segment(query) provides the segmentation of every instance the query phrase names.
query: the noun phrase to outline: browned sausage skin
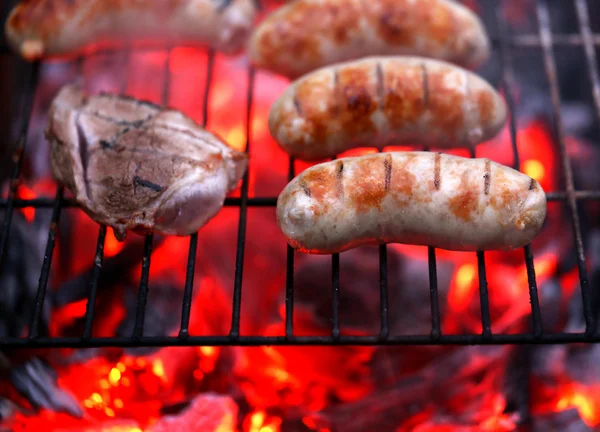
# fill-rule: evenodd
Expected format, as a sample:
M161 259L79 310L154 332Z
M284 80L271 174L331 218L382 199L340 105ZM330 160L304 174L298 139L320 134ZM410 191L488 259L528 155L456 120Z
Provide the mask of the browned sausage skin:
M249 48L250 56L255 65L291 78L295 78L320 67L335 63L372 55L416 55L446 60L472 69L485 62L489 55L489 41L481 21L465 6L446 0L297 0L278 9L259 25L253 34Z
M124 41L141 42L152 44L179 43L198 44L211 47L226 53L235 53L241 51L249 37L256 12L256 7L252 0L94 0L23 0L12 10L7 20L5 29L8 42L26 59L33 60L43 57L65 56L80 53L94 47L109 47L120 44Z
M278 224L290 244L300 251L319 254L337 253L362 245L374 245L386 243L400 243L432 246L444 249L462 251L495 250L509 250L527 245L540 231L546 215L546 197L539 183L526 175L487 159L469 159L445 154L424 152L398 152L374 154L353 158L344 158L316 165L304 171L288 184L278 198L277 209Z
M283 149L292 156L304 160L316 160L333 156L355 147L376 147L380 149L389 145L425 145L440 148L470 147L493 137L504 125L507 113L503 99L485 80L466 70L445 62L417 57L372 57L339 64L320 69L293 82L272 106L269 118L270 133Z

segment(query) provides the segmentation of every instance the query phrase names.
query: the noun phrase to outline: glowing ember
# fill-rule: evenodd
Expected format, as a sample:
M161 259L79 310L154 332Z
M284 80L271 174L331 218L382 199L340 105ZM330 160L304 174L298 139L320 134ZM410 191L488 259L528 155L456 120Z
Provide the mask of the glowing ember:
M99 351L93 359L56 365L59 386L71 392L86 412L81 420L45 409L33 416L17 413L15 423L28 426L20 430L72 430L146 432L197 430L212 432L280 432L291 418L311 431L328 432L338 429L321 425L316 417L335 408L373 398L379 403L399 378L437 369L461 349L453 347L418 349L401 354L372 347L219 347L165 348L142 357L113 348ZM434 395L408 394L409 399L426 399L425 403L414 407L394 425L395 431L509 431L518 428L516 414L511 414L502 388L508 354L494 362L482 354L465 357L457 367L445 372L457 378L445 389L435 389ZM192 335L227 334L231 320L231 298L240 211L226 207L199 235L197 264L189 330ZM127 94L162 103L165 60L170 59L169 103L201 122L207 52L180 46L170 51L135 53L130 60ZM276 336L283 335L285 268L248 240L245 263L242 333ZM249 196L276 196L287 181L288 159L269 136L267 120L270 106L287 84L287 80L257 70L251 122L252 157ZM496 333L526 332L530 312L528 276L521 250L511 253L485 253L492 331ZM437 260L448 265L445 286L439 285L443 334L481 332L478 267L475 255L437 250ZM240 151L247 142L245 119L247 72L244 60L215 55L210 94L208 127ZM559 183L555 143L545 123L536 121L520 125L517 135L522 171L553 192ZM552 412L575 408L589 427L600 425L600 386L563 383L532 402L532 412ZM150 271L149 305L153 300L152 282L168 282L174 286L173 295L181 298L186 279L189 238L168 237L153 249ZM94 259L95 242L81 242L82 237L95 239L99 228L81 211L72 211L69 244L59 244L54 258L60 262L63 248L72 254L63 273L76 276L89 269ZM112 336L131 313L122 299L131 287L118 287L99 295L93 336ZM330 335L330 322L323 323L317 311L329 292L312 304L294 309L294 331L296 335ZM85 316L86 298L52 310L50 335L62 336ZM497 138L479 147L476 154L509 165L514 164L508 127ZM534 249L537 287L555 276L560 266L557 252L550 247ZM272 209L252 209L248 212L248 238L254 227L278 234ZM390 245L408 268L416 261L427 262L428 252L426 247ZM103 255L118 262L125 244L117 241L111 228L107 230ZM31 187L20 185L16 190L18 199L32 199L56 188L40 181ZM578 282L577 271L566 271L558 280L563 298L573 296ZM284 238L261 234L264 251L279 248L285 254ZM141 263L121 279L140 280ZM341 156L356 156L376 152L372 149L354 149ZM23 216L30 222L36 218L34 208L23 208ZM389 287L390 299L401 289L410 290L412 286ZM461 387L460 377L470 374L478 377ZM368 331L343 329L344 334L365 335ZM312 164L296 161L296 174ZM389 147L388 151L415 150L407 147ZM351 296L341 288L342 304ZM102 294L112 299L100 308ZM449 152L469 157L465 149ZM311 259L296 253L297 262ZM252 310L244 319L244 307ZM268 216L259 216L259 211L270 212Z
M114 231L112 228L108 228L106 233L104 249L104 256L108 258L116 255L124 248L124 243L118 241L114 235Z
M35 192L24 184L21 184L17 187L16 196L19 199L26 200L30 200L36 198ZM23 207L21 211L26 220L31 223L35 217L35 209L32 207Z
M556 411L563 411L569 408L573 407L577 409L581 417L588 426L593 427L600 424L600 386L593 386L587 387L580 385L565 390L565 394L560 398L556 405Z
M476 265L467 263L460 266L456 272L454 279L455 284L449 296L448 301L450 307L456 310L461 310L467 305L473 294L474 289L476 289L474 282L476 280L477 270Z
M521 165L521 171L528 175L530 177L541 183L544 179L545 175L545 169L543 165L539 161L534 159L524 161Z
M268 420L266 412L262 411L256 411L248 416L245 423L244 427L245 431L250 432L280 432L281 419L276 417Z

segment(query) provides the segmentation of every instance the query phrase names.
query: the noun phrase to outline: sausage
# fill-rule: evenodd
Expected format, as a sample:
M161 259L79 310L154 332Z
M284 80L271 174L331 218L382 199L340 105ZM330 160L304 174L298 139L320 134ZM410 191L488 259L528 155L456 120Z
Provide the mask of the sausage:
M249 57L256 66L291 78L295 78L316 69L330 64L373 55L416 55L440 59L475 69L489 58L489 41L483 25L477 16L463 5L445 0L298 0L280 8L267 17L254 31L249 46Z
M277 207L278 224L291 246L303 252L322 254L338 253L362 245L397 243L431 246L455 251L510 250L527 245L540 231L546 215L546 196L538 182L520 172L486 159L470 159L438 153L420 152L390 152L336 160L316 165L304 171L288 184L278 198Z
M315 160L333 156L354 147L368 146L380 148L390 145L422 145L440 148L469 147L491 138L502 128L506 120L507 110L503 99L485 80L466 70L445 62L417 57L373 57L323 68L301 78L290 85L272 106L269 118L270 133L283 149L292 156L304 160Z
M248 41L257 9L253 0L170 0L166 1L142 0L26 0L17 5L11 12L7 20L5 29L8 42L26 59L33 60L41 58L78 54L94 48L111 47L125 41L155 44L176 43L198 44L231 54L241 51Z

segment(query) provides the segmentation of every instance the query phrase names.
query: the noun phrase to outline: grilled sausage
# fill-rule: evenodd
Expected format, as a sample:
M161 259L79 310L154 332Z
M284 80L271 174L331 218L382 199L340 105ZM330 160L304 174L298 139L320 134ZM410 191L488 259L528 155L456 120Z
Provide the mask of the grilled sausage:
M205 45L226 53L237 53L247 43L256 12L253 0L110 0L24 0L12 10L6 23L7 40L25 59L32 60L42 57L61 56L80 53L88 48L112 46L124 41L151 43L188 43Z
M249 47L249 55L255 65L291 78L295 78L325 65L372 55L417 55L445 60L470 68L474 68L485 62L489 55L489 43L484 27L476 15L462 5L446 0L297 0L278 9L264 20L253 33Z
M470 147L494 136L504 125L507 111L503 99L485 80L466 70L441 61L414 57L374 57L323 68L301 78L289 86L271 108L269 126L272 135L282 148L293 157L305 160L314 160L336 155L351 148L365 146L381 148L390 145L424 145L442 148Z
M486 159L468 159L439 153L417 152L392 152L340 159L316 165L304 171L289 183L277 199L277 214L279 227L294 248L304 252L320 254L338 253L361 245L374 245L388 243L400 243L432 246L444 249L462 251L495 250L510 250L528 244L541 229L546 213L546 198L541 186L533 179L517 171Z

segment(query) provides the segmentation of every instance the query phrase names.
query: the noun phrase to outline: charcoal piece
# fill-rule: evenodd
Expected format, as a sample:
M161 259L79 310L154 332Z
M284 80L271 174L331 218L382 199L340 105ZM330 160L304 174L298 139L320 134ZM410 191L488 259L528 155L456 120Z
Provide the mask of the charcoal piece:
M504 393L506 401L505 413L516 413L521 426L529 425L531 420L529 411L530 399L529 377L531 372L532 364L531 365L532 349L530 346L518 346L513 351L508 366L506 369L504 388Z
M442 424L450 419L453 423L467 425L479 422L485 396L492 392L501 392L505 384L503 379L506 357L511 353L512 347L503 347L474 346L472 347L461 347L451 351L447 348L417 372L409 374L392 385L377 388L374 392L358 401L328 408L318 418L319 422L324 422L332 426L333 431L356 432L376 430L396 430L410 417L422 412L428 407L433 409L431 424ZM453 415L448 411L458 398L462 398L461 411ZM412 351L405 348L404 355L410 355ZM469 396L465 398L465 390L469 388Z
M428 334L431 328L430 290L427 261L419 260L404 256L393 246L387 246L388 302L389 314L390 334ZM340 257L340 300L339 313L341 326L375 333L379 330L380 320L379 249L375 247L362 247L343 253ZM326 326L331 318L332 302L331 293L331 258L327 256L310 256L300 263L295 274L294 296L296 304L312 310L319 321ZM437 260L438 284L441 314L444 309L444 299L450 284L453 266L441 260Z
M578 411L575 409L571 409L560 412L535 416L533 422L531 432L546 432L550 431L571 432L590 432L594 430L586 425L579 415Z
M0 264L0 337L20 337L29 324L34 309L40 274L44 256L51 216L51 211L36 211L34 220L30 223L26 220L20 211L14 209L13 213L12 222L3 260ZM42 312L39 331L39 335L46 335L51 301L46 298ZM0 211L0 220L4 219L5 213Z
M165 336L170 334L179 325L181 318L182 297L181 290L174 285L167 282L151 282L148 289L148 297L145 311L143 336ZM117 330L117 336L127 337L131 337L135 324L136 316L138 305L138 290L132 287L125 291L125 307L127 314ZM141 356L148 355L156 351L156 348L143 348L125 349L127 353Z
M174 432L188 430L206 431L225 430L234 430L237 421L238 413L238 407L234 400L230 397L211 393L197 395L189 404L186 408L176 415L166 415L148 429L151 432Z
M13 123L17 120L13 118L15 109L18 105L16 100L18 93L14 92L15 86L15 67L16 63L13 57L9 56L0 56L0 99L3 103L0 106L0 136L2 139L2 145L0 145L0 183L9 178L12 172L13 161L11 156L15 149L16 139L15 129L17 129Z
M596 319L600 318L600 294L598 291L600 288L600 229L596 229L589 234L588 247L588 251L587 255L590 267L589 278L590 288L591 286L592 304Z
M38 358L32 358L25 363L11 368L9 374L10 380L17 391L27 398L34 408L39 409L43 408L57 412L64 412L76 417L83 417L83 412L77 401L68 393L59 387L57 383L57 375L55 370Z
M128 240L125 244L124 248L116 255L112 257L104 259L102 268L98 282L98 293L99 299L105 295L110 297L118 284L125 282L135 283L137 281L127 280L127 275L131 275L133 268L141 262L143 255L145 238L136 236ZM90 284L94 270L93 263L91 263L90 268L84 272L60 285L55 292L51 294L56 307L60 307L87 298L89 294ZM161 245L164 240L164 236L159 235L155 235L153 241L153 248L155 249Z
M7 399L0 397L0 432L8 431L8 429L3 429L1 422L2 420L7 419L13 416L19 409L13 402Z
M542 323L543 331L548 332L553 332L558 330L561 323L564 324L565 316L564 306L568 299L566 299L559 281L555 278L551 278L539 284L538 285L538 295L540 304L540 308L543 312L542 317Z

